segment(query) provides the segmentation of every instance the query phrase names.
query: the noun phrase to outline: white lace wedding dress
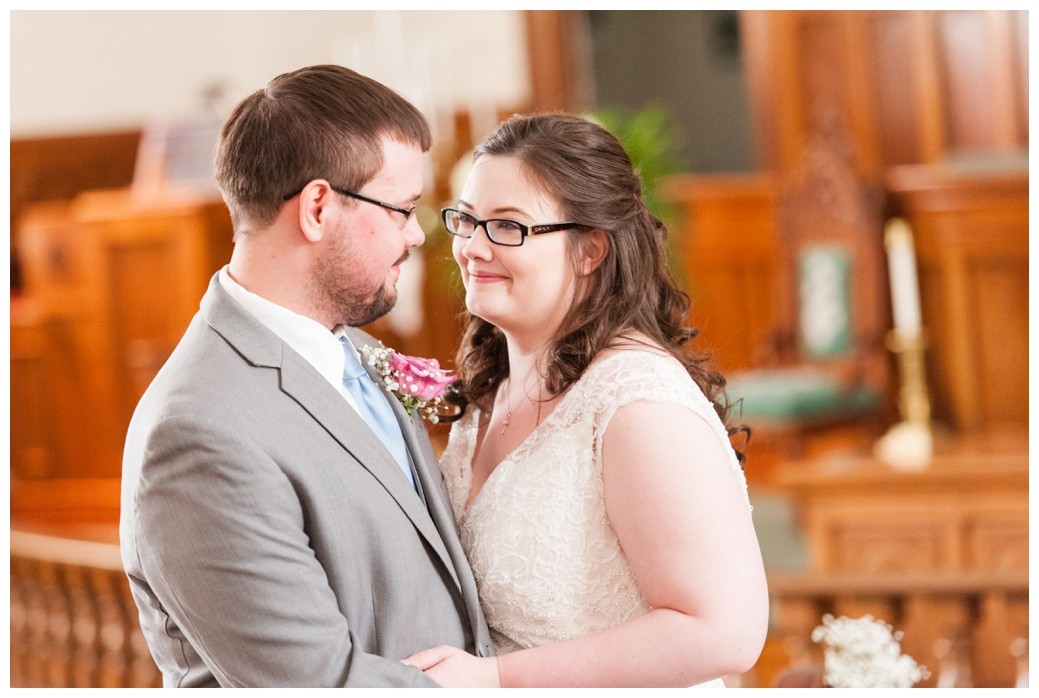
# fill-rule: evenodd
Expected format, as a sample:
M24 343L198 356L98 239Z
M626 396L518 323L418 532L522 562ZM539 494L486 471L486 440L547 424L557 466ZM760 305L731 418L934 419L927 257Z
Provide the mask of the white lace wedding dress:
M470 506L466 509L471 483L471 463L482 413L473 405L453 427L441 462L463 545L473 569L492 638L499 654L590 634L646 612L650 608L643 599L605 511L600 446L607 426L618 407L638 401L685 405L708 421L729 452L729 467L746 489L746 482L719 417L683 367L673 358L638 350L621 350L593 363L530 436L496 467ZM704 685L722 685L719 680Z

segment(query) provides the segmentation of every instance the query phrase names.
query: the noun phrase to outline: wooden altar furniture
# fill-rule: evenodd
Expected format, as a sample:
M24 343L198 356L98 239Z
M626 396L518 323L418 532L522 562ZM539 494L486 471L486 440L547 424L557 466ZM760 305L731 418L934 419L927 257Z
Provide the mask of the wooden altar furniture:
M872 613L890 623L913 613L914 635L905 637L919 660L934 667L941 660L938 639L965 644L975 685L1012 685L1016 670L1010 646L1021 638L1027 640L1028 568L1028 443L1026 430L1011 429L975 436L937 436L935 457L924 471L896 471L868 456L833 455L795 464L783 472L781 484L796 502L809 550L809 575L817 583L848 575L887 580L893 585L919 585L911 597L922 596L925 600L895 606L872 602L847 607L841 612ZM948 605L938 599L943 588L981 585L970 600Z
M921 307L926 343L925 356L932 415L938 423L960 434L1028 425L1028 171L1011 156L955 164L894 167L885 181L893 212L904 216L911 225L918 261ZM682 245L686 282L693 301L692 323L703 330L698 343L713 351L726 374L762 365L759 349L781 321L778 293L782 269L775 177L762 173L742 175L685 175L668 180L665 191L685 212L678 232ZM807 457L830 445L825 442L809 443L801 456L790 455L789 444L771 444L761 430L749 448L751 463L765 461L766 471L776 459ZM864 444L862 436L832 432L829 441ZM877 280L882 288L886 274L882 269ZM886 399L895 399L891 386Z
M141 129L36 137L12 137L10 141L11 207L10 206L12 242L23 212L28 206L47 201L66 201L85 191L127 187L132 182L141 135Z
M877 435L889 388L889 357L884 341L889 321L882 242L883 202L881 189L858 175L845 128L838 118L822 119L807 136L797 166L778 177L776 204L777 282L773 297L775 323L756 355L755 367L728 374L727 392L731 400L739 401L743 417L752 428L778 434L788 446L787 457L803 457L803 444L812 433L842 425L871 423Z
M821 10L746 10L740 12L741 36L759 163L763 170L785 171L798 159L803 138L818 113L829 110L840 112L851 128L853 146L862 174L880 180L890 167L910 163L937 163L963 152L1004 152L1028 148L1029 109L1028 34L1029 12L1021 10L957 9L933 10Z
M880 192L863 184L835 150L839 141L807 148L805 170L786 178L763 174L712 176L683 175L666 181L664 195L681 207L683 224L676 237L681 240L685 279L693 303L691 323L702 330L696 345L712 352L728 380L727 397L736 403L734 418L751 426L748 477L768 481L779 463L839 444L876 438L889 400L889 357L883 342L888 316L881 242Z
M168 191L158 198L136 199L128 189L84 193L69 202L37 205L26 209L16 238L24 272L24 289L12 297L12 423L20 425L12 445L12 495L19 480L119 477L122 447L129 419L140 395L176 344L194 313L213 273L229 259L232 242L229 214L221 200Z
M834 455L803 462L783 474L781 485L795 500L801 512L812 572L890 573L1028 571L1028 456L1026 431L1010 431L980 437L936 437L936 453L931 463L919 472L899 472L869 456Z
M921 271L921 305L929 343L925 359L932 388L932 413L955 430L996 427L1006 422L1022 424L1027 417L1027 170L993 177L991 171L951 177L941 164L961 160L964 153L1002 156L1027 150L1027 13L1019 11L741 11L740 30L761 173L686 176L675 182L670 192L686 208L684 270L694 302L693 323L703 329L702 343L715 351L725 372L759 367L763 359L756 351L775 330L790 325L784 306L782 274L795 272L784 256L782 186L805 159L805 146L830 122L843 124L850 142L848 163L861 181L880 184L887 195L885 217L901 212L916 232ZM803 441L759 428L748 449L751 477L755 461L771 471L771 464L849 445L862 445L874 430L829 430ZM873 282L880 297L887 299L886 270L881 256ZM895 361L880 348L876 369L892 368ZM875 314L877 303L856 301L854 311ZM887 380L887 412L893 412L895 387ZM871 257L881 250L882 218ZM986 312L993 307L1006 308L1006 313Z
M1028 425L1029 281L1029 199L1028 164L1026 158L989 156L939 165L907 165L891 169L887 185L913 228L921 288L923 324L927 342L925 358L934 417L963 432L998 430L1010 426L1024 428Z
M776 186L773 176L764 172L723 175L674 174L661 182L661 194L680 209L681 224L673 233L686 287L692 302L690 323L701 330L697 344L713 352L718 365L726 373L755 366L761 346L765 345L776 321L777 309L774 301L778 270L778 243L775 230Z

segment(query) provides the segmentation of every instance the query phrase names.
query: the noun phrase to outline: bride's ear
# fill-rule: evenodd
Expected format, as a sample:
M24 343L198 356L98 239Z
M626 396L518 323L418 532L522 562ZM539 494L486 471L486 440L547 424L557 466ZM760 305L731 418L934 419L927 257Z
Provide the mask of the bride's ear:
M609 248L609 239L605 232L597 228L581 234L581 254L579 270L581 276L586 276L595 271L604 260Z

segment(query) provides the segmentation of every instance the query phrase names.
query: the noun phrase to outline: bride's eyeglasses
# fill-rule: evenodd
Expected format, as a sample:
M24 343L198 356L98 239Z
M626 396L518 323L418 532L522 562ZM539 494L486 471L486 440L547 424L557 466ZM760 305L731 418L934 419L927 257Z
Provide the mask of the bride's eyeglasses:
M521 246L527 236L543 234L580 227L579 223L569 222L529 226L510 219L495 219L479 220L471 215L453 208L443 208L440 213L446 229L450 234L463 238L471 238L479 227L483 227L489 240L495 244L505 246Z

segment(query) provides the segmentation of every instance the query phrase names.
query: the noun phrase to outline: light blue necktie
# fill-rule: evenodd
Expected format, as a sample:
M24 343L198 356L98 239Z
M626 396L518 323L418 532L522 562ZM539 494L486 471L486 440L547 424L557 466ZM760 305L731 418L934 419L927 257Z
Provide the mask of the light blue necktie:
M398 463L413 487L416 486L401 428L384 394L385 391L378 386L361 364L356 353L343 336L341 340L346 360L344 367L343 384L353 397L364 420L372 430L380 439Z

